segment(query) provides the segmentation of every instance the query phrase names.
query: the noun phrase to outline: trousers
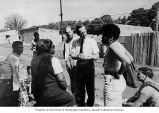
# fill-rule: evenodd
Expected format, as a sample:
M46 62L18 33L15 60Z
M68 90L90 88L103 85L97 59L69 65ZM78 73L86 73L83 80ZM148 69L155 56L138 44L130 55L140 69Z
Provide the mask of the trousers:
M19 100L18 102L19 91L13 91L13 88L12 79L3 79L5 80L0 80L0 106L10 106L10 107L14 106L18 106Z
M77 85L77 68L75 65L74 67L70 69L71 68L67 68L68 74L69 72L70 79L71 91L74 96L76 95Z
M95 85L94 81L95 83L95 69L93 60L89 60L91 61L77 61L77 74L78 84L77 82L78 89L77 98L76 100L78 105L81 106L86 106L86 105L91 107L92 106L94 105L95 97L95 93L94 91ZM85 96L86 98L85 94L87 91L88 98L86 104L85 101Z
M114 78L112 75L104 75L104 81L105 79L104 88L104 106L111 107L122 107L122 94L126 87L126 83L124 78L123 75L119 75L119 79Z

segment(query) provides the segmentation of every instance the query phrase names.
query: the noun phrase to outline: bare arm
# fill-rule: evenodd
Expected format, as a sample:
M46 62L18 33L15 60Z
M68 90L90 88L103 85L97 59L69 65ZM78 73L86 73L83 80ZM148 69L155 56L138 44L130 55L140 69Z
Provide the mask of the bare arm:
M126 50L128 49L125 49L125 54L130 58L131 62L134 60L134 59L131 54Z
M66 90L67 86L66 80L64 76L63 72L56 74L57 80L59 86L62 90Z
M121 67L118 72L119 75L124 73L127 68L130 63L131 65L131 62L129 58L121 51L118 49L118 46L110 46L110 50L113 51L113 52L117 57L120 62L121 60L122 65L121 63Z
M141 106L151 97L152 91L150 87L151 86L147 86L145 87L141 90L139 95L135 101L133 102L129 102L125 104L125 106L136 107L140 107Z
M136 101L133 103L130 102L125 104L124 106L127 107L138 107L142 106L142 103L138 101Z

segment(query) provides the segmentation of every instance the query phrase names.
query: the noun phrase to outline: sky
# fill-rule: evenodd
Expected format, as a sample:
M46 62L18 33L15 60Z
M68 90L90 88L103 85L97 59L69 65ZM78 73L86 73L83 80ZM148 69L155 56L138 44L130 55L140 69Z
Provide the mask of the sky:
M159 0L61 0L62 2L63 18L64 22L66 20L79 20L83 21L87 19L91 19L98 18L106 14L112 15L112 18L116 18L120 16L122 16L117 14L129 13L133 10L139 8L143 8L147 9L151 8L153 4L157 2ZM47 25L48 23L60 21L60 0L0 0L0 29L4 29L5 18L10 15L14 14L18 14L20 15L27 20L27 24L26 28L31 26L42 25Z

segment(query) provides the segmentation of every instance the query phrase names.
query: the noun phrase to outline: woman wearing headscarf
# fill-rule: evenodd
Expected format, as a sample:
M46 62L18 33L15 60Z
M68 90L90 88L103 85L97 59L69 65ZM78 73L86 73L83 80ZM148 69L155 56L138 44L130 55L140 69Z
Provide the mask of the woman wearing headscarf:
M51 40L47 39L40 39L37 44L37 47L36 47L38 54L33 58L31 63L32 81L32 92L34 96L37 103L37 106L75 106L76 104L74 97L68 92L66 90L67 85L66 82L65 78L63 74L63 70L61 65L59 59L54 56L54 46Z

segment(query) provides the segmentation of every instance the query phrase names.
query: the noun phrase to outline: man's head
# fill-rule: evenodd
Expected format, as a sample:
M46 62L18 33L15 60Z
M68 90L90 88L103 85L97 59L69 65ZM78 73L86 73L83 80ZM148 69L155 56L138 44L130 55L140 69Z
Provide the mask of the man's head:
M120 33L120 29L117 25L113 24L106 24L102 26L102 35L103 33L102 39L102 43L108 45L113 41L114 41L118 40Z
M54 54L54 47L53 42L49 39L40 39L37 43L36 49L38 53L49 53Z
M76 28L76 32L79 37L80 35L80 38L84 39L86 37L87 33L85 26L81 25L77 25Z
M151 69L147 67L142 67L138 68L139 73L138 76L138 78L139 81L144 81L147 77L152 79L153 77L153 73L152 69Z
M67 40L71 40L73 37L73 28L72 30L71 26L67 26L65 31L66 37L67 35Z
M39 39L39 33L37 32L34 33L34 37L35 39L33 40L38 41Z
M19 41L14 41L12 45L13 52L14 52L19 55L21 55L23 51L23 42Z

